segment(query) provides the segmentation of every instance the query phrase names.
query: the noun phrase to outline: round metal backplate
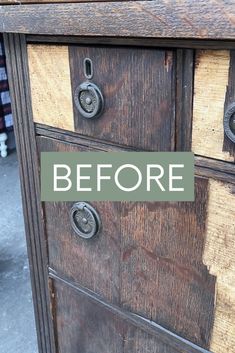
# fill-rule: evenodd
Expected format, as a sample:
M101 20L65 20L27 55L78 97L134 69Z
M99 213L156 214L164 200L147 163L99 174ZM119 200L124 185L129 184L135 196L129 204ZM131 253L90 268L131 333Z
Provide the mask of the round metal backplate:
M224 117L224 129L225 133L230 140L235 143L235 103L234 103L230 105L226 111Z
M99 216L95 209L89 204L84 202L76 202L72 207L70 211L70 219L72 227L76 233L77 234L81 237L87 239L89 239L96 235L99 232L101 225L100 217Z
M74 93L74 98L75 104L79 112L83 117L88 119L95 118L99 117L101 114L103 110L104 106L104 101L103 96L99 88L93 83L88 82L84 82L77 87Z

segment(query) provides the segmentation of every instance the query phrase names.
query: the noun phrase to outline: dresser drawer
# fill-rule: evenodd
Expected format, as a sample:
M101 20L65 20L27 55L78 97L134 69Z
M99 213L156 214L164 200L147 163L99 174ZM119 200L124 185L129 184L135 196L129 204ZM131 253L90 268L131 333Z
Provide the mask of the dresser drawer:
M174 149L175 112L175 55L174 51L159 49L116 47L89 47L73 45L67 46L30 44L28 48L28 59L34 122L70 131L74 131L79 134L114 143L131 146L140 149L167 151ZM83 117L77 107L79 85L88 81L98 87L103 97L103 109L99 117L91 119ZM91 112L96 105L90 102L88 107L85 101L87 97L84 92L82 107ZM86 77L93 76L89 81ZM86 58L86 64L91 66L83 65Z
M216 344L223 336L229 341L233 340L231 320L235 318L233 307L234 295L231 280L235 273L233 262L235 226L233 212L234 196L230 185L196 176L195 202L168 203L120 202L91 202L101 220L101 230L98 235L88 240L80 237L73 230L70 219L70 210L74 203L56 202L46 202L44 206L48 243L49 265L55 273L96 293L102 298L128 311L136 313L151 320L201 346L207 348L212 340ZM85 151L85 147L61 142L43 137L37 137L38 151L64 151L68 152Z
M73 352L80 353L88 352L105 353L118 353L122 352L139 353L201 353L201 350L194 349L183 342L183 341L171 336L169 338L165 332L158 330L155 333L153 328L147 329L142 329L136 319L127 315L118 315L116 308L110 309L108 305L102 305L99 301L91 300L86 296L80 292L58 281L53 281L52 286L52 301L53 309L56 314L54 323L57 330L57 342L58 352L65 353L69 353Z

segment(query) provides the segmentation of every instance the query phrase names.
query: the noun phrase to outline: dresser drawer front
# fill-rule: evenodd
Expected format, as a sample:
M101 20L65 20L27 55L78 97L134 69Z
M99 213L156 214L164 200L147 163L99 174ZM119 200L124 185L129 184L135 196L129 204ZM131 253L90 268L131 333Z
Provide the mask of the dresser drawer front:
M142 328L138 325L133 324L131 319L127 318L128 315L119 315L115 309L110 310L110 307L91 299L75 289L65 285L58 281L53 281L51 286L52 290L52 302L53 309L56 314L54 323L57 330L57 340L58 352L65 353L111 353L122 353L126 352L133 353L200 353L201 350L194 348L175 338L163 331L159 335L159 330L154 331L153 326L148 331L147 327Z
M222 284L225 277L219 277L223 271L223 260L218 259L221 243L225 247L226 237L231 238L230 247L235 245L231 237L235 230L232 207L234 197L229 187L219 182L196 177L195 202L168 203L120 202L92 202L92 205L98 213L102 224L100 233L88 240L79 237L72 228L69 215L73 203L44 203L49 257L49 266L58 274L95 292L102 298L124 309L150 319L172 331L207 349L212 341L225 334L228 340L233 337L227 327L218 324L222 318L229 326L230 318L226 308L225 289ZM38 147L40 151L85 151L85 147L56 141L48 138L38 137ZM219 311L215 305L219 297L221 301ZM216 287L217 275L222 287ZM230 274L235 273L234 269L231 265ZM227 256L231 261L232 252ZM225 226L228 219L230 226ZM229 295L233 301L232 291ZM229 204L224 203L229 199Z
M127 48L123 47L96 47L70 46L40 45L28 45L28 56L33 114L33 118L35 122L71 131L75 131L80 134L123 145L132 146L139 149L167 151L174 149L175 83L175 56L174 51L155 49ZM102 93L104 100L104 108L100 117L92 119L84 118L79 112L75 103L76 88L86 80L84 69L84 61L87 57L92 63L93 77L90 81L98 87Z

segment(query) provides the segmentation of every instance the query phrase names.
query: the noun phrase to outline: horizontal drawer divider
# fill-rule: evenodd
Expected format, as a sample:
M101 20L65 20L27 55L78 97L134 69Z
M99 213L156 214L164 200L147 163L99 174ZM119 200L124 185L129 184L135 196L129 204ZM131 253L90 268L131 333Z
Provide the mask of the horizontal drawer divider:
M195 171L196 175L201 176L212 178L226 182L233 183L235 183L235 167L234 163L221 161L219 160L205 157L197 156L196 154L195 159Z
M132 147L111 144L105 141L86 137L79 134L75 132L70 132L60 129L48 126L41 124L35 124L36 134L40 136L57 140L65 143L69 143L86 147L90 149L94 149L100 151L112 152L113 151L139 151ZM226 182L233 183L235 184L235 165L230 162L226 162L210 158L195 155L195 174L199 176L212 178Z
M131 323L137 327L142 329L151 335L156 337L163 342L177 350L179 350L179 353L210 353L210 351L204 349L177 335L154 322L141 316L131 312L127 311L109 303L100 298L97 294L90 290L78 284L73 281L60 276L56 271L49 267L49 277L57 281L59 281L72 288L76 291L83 295L87 297L92 301L99 305L101 305L107 310L127 321Z
M78 134L77 132L73 132L52 127L41 124L36 124L36 134L42 136L49 137L58 140L62 142L66 142L78 145L86 146L91 148L95 148L100 150L109 152L112 151L137 151L137 149L133 147L120 145L112 143L112 144L106 141L93 138Z

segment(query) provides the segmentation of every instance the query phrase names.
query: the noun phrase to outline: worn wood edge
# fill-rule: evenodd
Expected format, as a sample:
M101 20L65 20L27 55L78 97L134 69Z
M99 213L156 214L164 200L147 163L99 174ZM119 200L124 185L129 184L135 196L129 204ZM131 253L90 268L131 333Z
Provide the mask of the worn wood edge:
M78 36L68 36L42 35L38 35L28 34L26 37L27 42L30 44L38 43L57 44L78 44L109 45L135 46L152 47L164 47L186 49L225 49L235 49L235 41L213 40L207 40L203 39L199 40L190 39L152 38L137 38L139 37L131 38L125 37L121 38L115 37L94 37L88 36L84 37Z
M209 181L209 195L207 211L207 215L205 239L203 258L203 262L207 267L210 274L216 277L215 313L212 333L210 343L210 349L215 353L230 353L234 352L235 340L234 331L235 333L235 293L234 286L235 264L234 258L235 248L235 237L234 202L235 198L234 189L234 185L211 179Z
M6 53L9 82L15 130L16 143L18 155L22 194L28 255L29 259L31 280L35 314L38 342L39 353L55 353L49 306L48 278L47 274L45 241L40 202L39 180L37 162L37 155L34 128L32 121L32 113L30 101L30 96L27 61L25 36L17 34L4 34L4 40Z
M88 298L92 301L99 305L102 305L107 310L118 316L122 319L126 320L135 326L156 337L163 342L177 350L181 352L188 353L210 353L210 352L202 348L179 336L157 324L139 315L121 309L117 306L112 304L112 305L100 298L97 294L90 290L78 284L71 280L68 280L49 267L49 277L68 286Z
M235 39L235 23L233 19L235 15L235 10L232 2L215 2L211 0L207 1L200 0L195 2L185 0L175 3L162 0L160 1L146 1L83 3L32 5L25 5L17 6L13 5L1 6L0 11L0 32L10 33L15 32L29 34L73 35L94 36L142 37L165 38L213 39ZM88 19L88 14L92 15Z
M232 163L222 161L208 158L199 156L195 156L195 171L196 175L200 176L214 179L230 183L235 184L235 165Z
M192 149L196 154L212 158L234 162L234 157L232 151L229 149L224 149L224 131L223 127L224 107L229 76L230 56L230 51L226 50L217 51L213 50L196 50L195 65L194 93L193 102L193 118L192 141Z
M37 135L43 136L55 139L62 142L69 143L91 147L98 148L105 151L114 151L112 150L121 151L137 151L137 149L133 147L125 146L108 142L94 138L79 134L76 132L68 131L37 123L35 126L35 130Z

